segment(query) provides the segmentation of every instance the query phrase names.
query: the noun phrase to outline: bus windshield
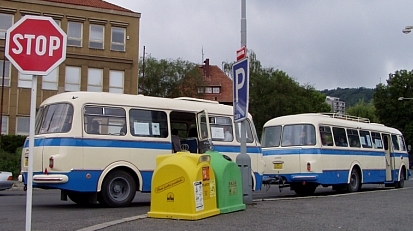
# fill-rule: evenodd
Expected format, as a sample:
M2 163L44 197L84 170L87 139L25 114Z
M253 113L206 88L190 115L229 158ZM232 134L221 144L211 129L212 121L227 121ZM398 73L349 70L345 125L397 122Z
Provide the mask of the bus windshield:
M73 113L73 105L66 103L60 103L58 104L53 104L44 106L40 108L36 118L36 125L35 134L61 133L66 133L71 129Z

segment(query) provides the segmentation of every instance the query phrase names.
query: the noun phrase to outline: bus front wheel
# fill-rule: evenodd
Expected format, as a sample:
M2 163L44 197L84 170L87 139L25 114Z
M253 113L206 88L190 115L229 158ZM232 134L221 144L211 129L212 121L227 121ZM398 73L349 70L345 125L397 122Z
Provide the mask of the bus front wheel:
M403 168L400 175L400 181L396 182L395 187L398 188L402 188L404 187L405 177L405 171Z
M353 168L350 175L350 181L348 185L347 186L347 191L350 192L356 192L360 190L361 186L361 181L360 174L358 170L359 169Z
M109 173L105 178L103 182L102 187L100 194L98 198L99 202L106 206L113 207L122 207L129 206L135 196L136 192L136 186L132 176L128 173L124 171L120 170L116 170Z

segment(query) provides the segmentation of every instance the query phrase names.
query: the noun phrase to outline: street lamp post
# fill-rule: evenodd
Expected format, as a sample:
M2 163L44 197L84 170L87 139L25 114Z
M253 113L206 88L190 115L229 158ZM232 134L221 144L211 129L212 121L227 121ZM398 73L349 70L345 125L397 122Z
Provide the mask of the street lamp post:
M406 100L413 100L413 98L401 97L398 98L399 101Z
M407 34L411 32L413 28L413 26L407 26L401 31L405 34Z

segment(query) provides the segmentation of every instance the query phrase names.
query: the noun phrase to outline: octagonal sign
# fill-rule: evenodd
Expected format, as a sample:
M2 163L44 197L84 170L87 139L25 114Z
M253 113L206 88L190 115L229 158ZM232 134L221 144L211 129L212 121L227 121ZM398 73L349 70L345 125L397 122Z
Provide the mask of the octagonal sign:
M5 54L11 63L23 74L36 75L47 75L65 60L66 54L67 35L65 33L52 18L48 17L26 15L7 30Z

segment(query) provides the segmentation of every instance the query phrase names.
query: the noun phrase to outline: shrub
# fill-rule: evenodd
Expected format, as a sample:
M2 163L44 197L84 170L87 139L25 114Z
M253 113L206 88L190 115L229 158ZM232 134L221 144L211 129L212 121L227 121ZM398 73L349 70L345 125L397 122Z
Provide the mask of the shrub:
M4 150L0 149L0 170L3 171L7 171L12 172L14 180L18 178L16 177L20 174L21 158L22 147L18 148L17 148L16 152L12 153L8 152Z

